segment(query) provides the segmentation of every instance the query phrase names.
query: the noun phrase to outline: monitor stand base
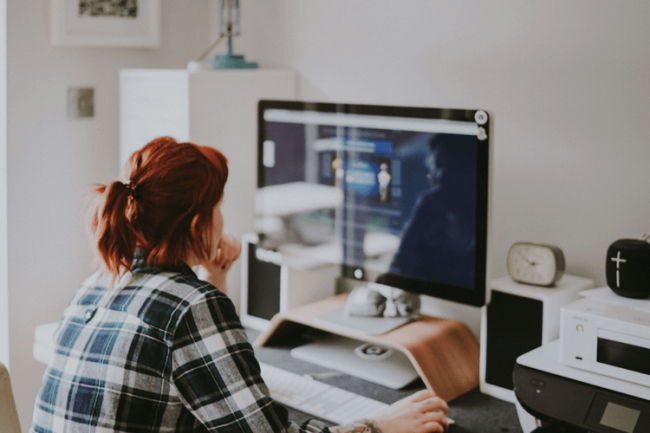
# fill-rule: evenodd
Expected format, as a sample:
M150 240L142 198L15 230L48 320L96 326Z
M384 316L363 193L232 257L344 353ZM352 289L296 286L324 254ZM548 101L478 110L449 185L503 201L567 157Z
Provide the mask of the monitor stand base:
M398 350L375 344L336 335L328 335L328 336L295 348L290 351L292 357L347 374L374 383L393 389L400 389L415 381L419 377L407 356Z
M401 352L405 355L426 386L442 398L449 401L479 386L479 343L468 327L460 322L423 315L417 320L380 335L370 335L348 328L317 322L315 318L341 309L346 305L347 293L332 298L299 307L273 317L270 329L260 334L254 343L255 347L292 344L297 341L297 337L307 329L312 328Z
M344 309L340 309L330 312L314 317L314 322L320 324L344 330L355 331L365 335L381 335L398 328L414 320L413 318L407 317L397 317L393 318L379 317L353 316L349 316L345 314Z

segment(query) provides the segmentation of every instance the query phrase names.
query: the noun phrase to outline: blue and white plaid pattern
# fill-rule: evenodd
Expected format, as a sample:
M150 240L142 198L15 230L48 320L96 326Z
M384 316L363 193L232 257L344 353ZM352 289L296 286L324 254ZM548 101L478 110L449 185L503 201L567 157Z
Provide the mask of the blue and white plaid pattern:
M211 285L198 279L188 266L180 272L168 272L158 268L147 267L144 258L140 257L134 263L130 281L119 282L113 291L106 290L111 277L94 274L82 284L65 310L56 335L56 352L45 373L41 389L37 398L30 432L208 432L328 432L328 427L317 421L310 421L300 427L289 421L287 409L273 401L260 376L260 367L230 299Z

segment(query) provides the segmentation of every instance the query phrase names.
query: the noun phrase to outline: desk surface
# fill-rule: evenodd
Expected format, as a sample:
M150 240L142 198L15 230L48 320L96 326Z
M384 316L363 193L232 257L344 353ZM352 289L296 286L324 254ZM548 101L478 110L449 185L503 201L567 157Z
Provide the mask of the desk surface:
M457 422L450 428L449 433L522 433L514 405L480 393L477 388L450 402L449 416ZM328 384L390 404L419 390L425 388L421 381L415 382L403 390L393 390L346 375L342 375L323 379L318 379ZM266 347L255 348L256 357L261 362L276 366L300 374L324 373L332 370L293 358L289 354L290 346L280 346ZM289 408L291 418L296 422L315 417ZM249 341L253 341L259 335L257 331L248 330Z

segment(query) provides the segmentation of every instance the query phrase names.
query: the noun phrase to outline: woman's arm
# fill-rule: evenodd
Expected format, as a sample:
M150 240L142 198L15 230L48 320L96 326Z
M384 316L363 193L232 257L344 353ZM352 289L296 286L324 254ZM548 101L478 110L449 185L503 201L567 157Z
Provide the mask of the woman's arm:
M207 430L216 431L268 433L275 432L328 432L325 424L311 420L302 427L290 422L286 408L274 401L261 377L259 365L230 299L222 293L213 290L193 302L183 316L174 334L172 346L172 381L184 405Z
M174 334L172 349L172 381L179 393L184 405L209 430L225 429L232 432L270 432L399 433L403 432L414 433L443 432L447 425L445 419L447 404L427 390L419 392L390 406L387 411L374 419L328 428L322 422L311 420L300 426L290 421L286 408L274 401L270 396L268 388L261 377L260 367L230 299L217 291L211 291L193 302L181 320Z

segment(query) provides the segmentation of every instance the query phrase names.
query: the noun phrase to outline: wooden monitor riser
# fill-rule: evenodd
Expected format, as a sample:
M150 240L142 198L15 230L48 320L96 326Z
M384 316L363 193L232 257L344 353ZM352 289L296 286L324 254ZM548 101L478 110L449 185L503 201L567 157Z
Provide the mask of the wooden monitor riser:
M254 342L255 347L277 344L291 340L293 335L302 325L339 335L376 344L398 350L406 355L426 386L447 401L451 400L479 386L479 343L467 326L457 321L424 316L415 321L382 335L376 336L363 335L354 331L330 326L313 321L316 316L343 308L347 298L347 293L332 298L294 309L284 314L278 314L273 317L270 329L260 335Z

